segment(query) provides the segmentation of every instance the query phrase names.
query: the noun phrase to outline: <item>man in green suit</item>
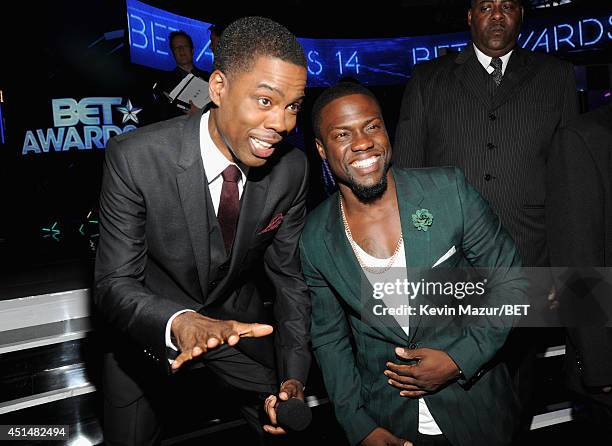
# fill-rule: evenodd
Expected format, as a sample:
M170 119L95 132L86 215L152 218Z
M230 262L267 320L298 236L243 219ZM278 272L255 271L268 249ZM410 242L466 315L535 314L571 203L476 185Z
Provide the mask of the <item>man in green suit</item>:
M509 444L516 424L517 400L505 366L495 361L496 353L504 343L509 331L509 323L498 326L452 325L447 318L428 325L421 316L410 313L407 323L387 314L376 313L363 296L372 296L370 285L392 270L401 271L413 282L419 282L436 268L464 267L489 268L486 302L489 307L524 303L524 282L520 273L520 262L514 243L480 195L467 182L458 168L404 169L390 168L391 148L378 102L369 90L357 84L341 83L323 92L313 106L313 122L318 152L327 161L339 187L339 192L329 198L309 215L301 240L302 267L312 298L312 345L337 417L352 445L414 445L492 446Z

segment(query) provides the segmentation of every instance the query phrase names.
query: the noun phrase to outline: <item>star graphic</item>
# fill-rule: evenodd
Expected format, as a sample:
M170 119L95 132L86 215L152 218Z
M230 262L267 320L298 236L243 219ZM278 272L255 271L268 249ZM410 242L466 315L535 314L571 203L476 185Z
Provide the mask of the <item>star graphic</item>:
M121 107L116 107L118 111L122 113L123 115L122 123L126 123L128 120L132 120L137 124L139 123L137 115L142 109L133 106L131 102L128 98L126 105Z

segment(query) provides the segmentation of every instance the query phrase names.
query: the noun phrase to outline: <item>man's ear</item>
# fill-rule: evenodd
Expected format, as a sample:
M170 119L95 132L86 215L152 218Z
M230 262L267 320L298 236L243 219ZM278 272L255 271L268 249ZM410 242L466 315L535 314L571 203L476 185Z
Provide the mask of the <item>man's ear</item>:
M220 105L222 94L226 91L227 87L228 80L224 73L216 69L210 76L209 81L209 95L211 100L216 106Z
M468 10L467 19L467 23L470 28L471 28L472 14L471 8L469 9Z
M323 144L321 142L318 138L315 138L315 142L317 150L320 156L323 160L327 160Z

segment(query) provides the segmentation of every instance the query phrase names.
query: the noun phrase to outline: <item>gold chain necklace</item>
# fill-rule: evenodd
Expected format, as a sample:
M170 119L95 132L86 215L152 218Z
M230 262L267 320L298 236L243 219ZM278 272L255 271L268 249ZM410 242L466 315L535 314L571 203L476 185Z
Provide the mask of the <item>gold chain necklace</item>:
M402 246L403 240L403 233L401 232L394 251L387 264L383 267L375 267L373 268L366 265L359 253L359 247L353 238L345 213L343 205L342 198L340 198L340 207L343 224L351 246L360 266L367 271L376 274L381 274L387 271L395 262L397 256Z

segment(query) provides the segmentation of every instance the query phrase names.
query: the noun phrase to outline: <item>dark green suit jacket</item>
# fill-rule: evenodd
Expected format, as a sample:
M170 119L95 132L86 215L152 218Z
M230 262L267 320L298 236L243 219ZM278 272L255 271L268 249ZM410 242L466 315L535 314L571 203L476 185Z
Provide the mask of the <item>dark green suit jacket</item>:
M510 328L474 327L461 328L440 322L439 326L424 324L418 316L410 318L410 332L407 336L392 316L367 317L360 289L364 276L345 235L339 208L339 195L335 194L309 215L301 240L302 268L311 293L312 305L311 335L314 352L323 372L325 384L339 421L345 430L351 444L357 444L377 426L384 427L399 437L414 440L418 427L418 401L400 396L398 390L388 384L384 373L386 361L396 361L395 347L434 348L447 352L463 371L463 377L426 398L427 405L440 428L454 446L490 446L508 444L515 426L516 399L506 367L493 360L495 355L505 341ZM514 243L480 195L467 182L458 168L398 169L393 168L396 186L408 268L423 268L423 275L454 245L457 252L438 267L450 267L470 264L477 267L496 267L495 272L488 277L488 303L525 303L524 282L519 273L520 262ZM433 214L433 222L428 231L417 231L410 216L423 207ZM420 280L411 269L411 280Z

